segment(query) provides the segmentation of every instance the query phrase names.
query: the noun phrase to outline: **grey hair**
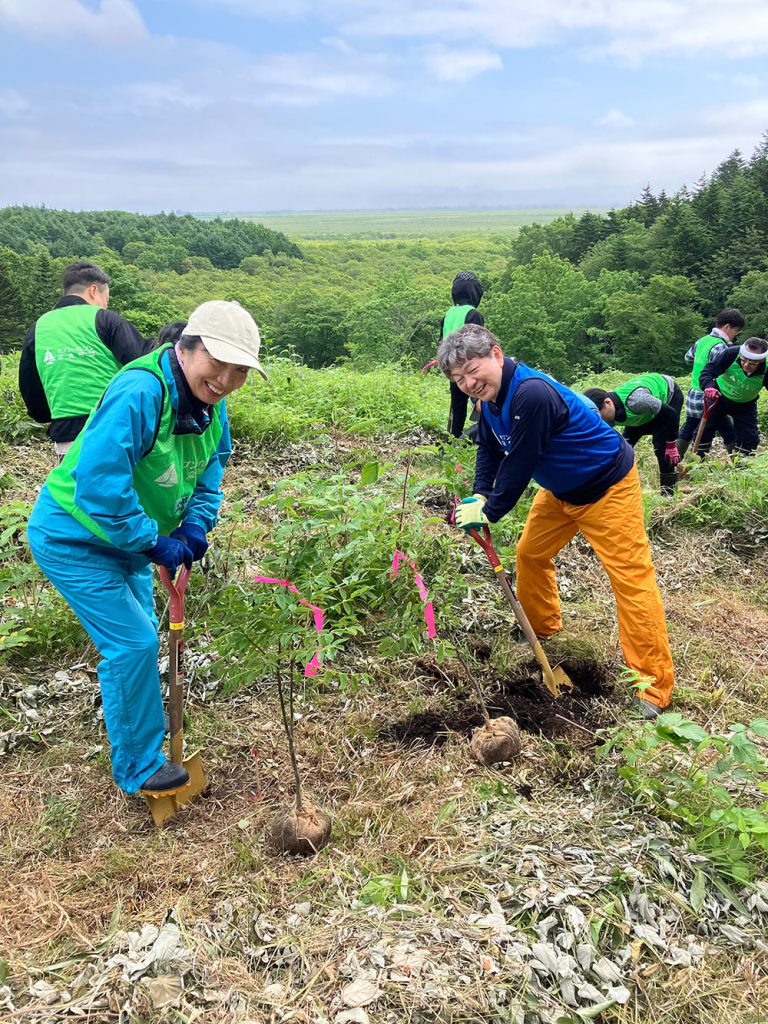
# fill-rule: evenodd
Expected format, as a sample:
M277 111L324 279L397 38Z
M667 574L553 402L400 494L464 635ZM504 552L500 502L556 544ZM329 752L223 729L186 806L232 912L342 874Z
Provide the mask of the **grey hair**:
M486 357L490 355L494 347L501 347L496 337L486 328L476 324L467 324L443 338L438 348L437 359L440 370L449 377L454 367L463 363L470 359Z

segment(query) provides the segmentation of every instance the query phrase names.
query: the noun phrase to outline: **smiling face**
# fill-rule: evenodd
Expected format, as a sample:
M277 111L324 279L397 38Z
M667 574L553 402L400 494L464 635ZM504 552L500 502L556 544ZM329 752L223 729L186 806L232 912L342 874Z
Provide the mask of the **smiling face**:
M500 346L494 346L490 355L481 357L471 357L463 363L454 365L451 369L450 375L451 379L460 389L464 393L482 401L495 401L501 388L504 357Z
M213 405L243 385L247 379L248 367L220 361L211 356L202 342L191 350L185 349L181 352L183 372L192 394L204 404Z

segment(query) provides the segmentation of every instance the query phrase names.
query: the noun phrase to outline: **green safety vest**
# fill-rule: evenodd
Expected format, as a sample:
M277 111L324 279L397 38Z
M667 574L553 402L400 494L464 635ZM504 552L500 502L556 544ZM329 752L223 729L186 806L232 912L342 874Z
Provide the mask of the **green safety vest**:
M198 481L218 446L222 433L221 415L224 408L223 400L213 408L211 423L202 434L173 434L176 418L165 377L159 364L161 357L171 346L166 346L134 360L119 372L149 371L161 382L163 390L162 410L154 444L135 466L133 472L133 484L144 512L157 523L159 534L167 535L180 524ZM82 441L93 413L59 466L48 475L46 486L54 500L80 523L103 541L112 543L101 527L76 504L75 481L72 473L78 463Z
M447 311L444 318L442 338L464 326L466 317L469 311L476 308L471 305L453 305Z
M95 407L107 385L119 370L120 365L110 350L101 340L96 330L95 321L100 307L87 304L77 304L52 310L39 318L35 326L35 356L37 369L48 403L52 419L58 419L86 415Z
M721 338L710 334L699 339L695 344L693 370L692 368L691 389L700 390L700 375L702 370L708 361L711 350L718 344L729 343Z
M747 376L744 372L738 357L717 379L718 386L722 394L729 399L737 403L747 403L757 398L763 386L765 370L759 371L751 376Z
M628 408L626 402L630 395L639 388L644 388L650 391L653 397L658 398L663 404L667 404L669 400L669 386L664 376L658 373L645 373L631 379L615 389L614 393L619 397L624 407L625 417L621 422L629 426L643 426L655 418L653 413L637 413Z

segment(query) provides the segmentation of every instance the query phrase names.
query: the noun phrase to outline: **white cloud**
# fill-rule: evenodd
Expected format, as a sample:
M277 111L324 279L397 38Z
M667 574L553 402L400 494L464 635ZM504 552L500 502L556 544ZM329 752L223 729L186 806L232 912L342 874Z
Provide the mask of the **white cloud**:
M488 50L472 49L452 49L442 46L427 49L424 53L424 63L433 76L441 81L465 83L483 72L502 69L502 62L499 55Z
M277 145L273 133L285 115L266 112L242 120L240 132L232 133L232 118L222 119L218 108L200 111L185 109L169 120L153 113L120 119L121 143L111 146L104 140L85 146L60 126L19 148L10 133L0 137L0 147L11 155L5 166L7 202L37 202L83 208L186 209L252 209L339 208L431 205L623 205L637 196L648 181L653 189L672 191L715 167L733 147L756 141L752 124L768 111L766 107L727 108L698 118L690 116L664 126L665 137L642 136L608 143L596 132L541 129L537 136L519 139L506 130L496 138L468 132L460 151L453 150L432 134L379 135L369 129L340 136L308 133L314 115L301 115L303 123L285 123ZM59 172L53 180L44 155L55 147ZM189 139L205 139L203 148L190 147Z
M147 81L134 83L117 89L113 109L126 109L137 113L166 108L181 108L191 110L201 110L215 103L213 95L190 91L183 83L176 81ZM103 102L102 96L99 102Z
M57 38L75 35L84 35L96 42L121 44L145 38L147 33L139 11L131 0L101 0L96 11L78 0L0 0L0 24L5 23L27 35L37 38Z
M394 89L395 83L388 75L381 62L372 57L345 59L346 54L333 57L309 54L275 54L262 61L254 62L245 75L252 87L238 95L239 100L257 105L272 102L302 106L312 106L337 97L374 97L386 95Z
M27 112L30 108L30 104L17 90L10 88L0 89L0 113L10 117L17 117Z
M762 87L762 80L758 75L752 74L737 74L730 77L729 81L734 85L741 88L749 90L756 90Z
M738 133L743 136L752 136L755 143L768 126L768 97L754 99L740 104L732 104L709 110L702 111L698 116L699 122L707 128L729 134Z
M322 40L323 45L342 53L347 54L352 52L352 48L348 42L337 36L325 37Z
M617 108L611 108L608 112L597 120L597 125L610 128L626 128L634 126L636 122L634 119Z
M198 0L205 4L271 20L320 17L334 25L335 34L378 38L388 37L470 43L475 47L520 48L574 39L581 48L609 54L625 63L638 63L650 55L675 53L698 55L713 61L768 54L768 5L762 0L614 0L476 0L321 0L284 0L277 6L270 0Z

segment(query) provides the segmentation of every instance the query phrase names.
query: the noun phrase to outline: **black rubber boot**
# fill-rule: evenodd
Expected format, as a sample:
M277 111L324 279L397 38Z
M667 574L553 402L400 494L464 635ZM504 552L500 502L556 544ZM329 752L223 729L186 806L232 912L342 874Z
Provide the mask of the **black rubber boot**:
M189 783L189 774L182 766L169 761L163 765L142 784L141 791L156 795L166 795L177 791Z
M672 471L672 472L660 473L660 493L665 496L670 496L674 494L678 481L678 474L677 470Z
M662 709L648 700L638 697L634 697L631 705L632 711L645 720L649 721L653 721L662 713Z
M684 456L688 450L690 446L690 441L686 439L678 438L676 444L681 460Z

